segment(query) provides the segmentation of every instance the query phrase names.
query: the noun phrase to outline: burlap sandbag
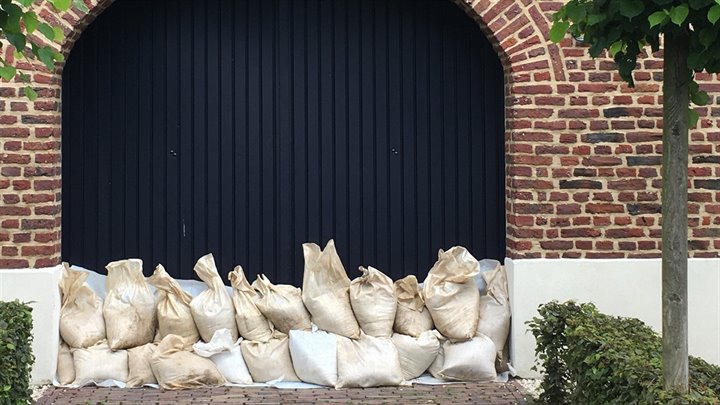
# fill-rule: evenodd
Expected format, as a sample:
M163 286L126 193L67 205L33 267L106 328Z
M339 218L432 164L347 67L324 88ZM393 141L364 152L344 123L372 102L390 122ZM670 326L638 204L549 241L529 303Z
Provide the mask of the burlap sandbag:
M490 338L481 334L469 340L463 342L455 343L448 341L443 344L443 361L441 370L437 372L437 376L442 379L452 381L479 381L483 382L494 381L497 375L495 367L496 347Z
M259 297L258 293L253 289L247 280L241 266L236 266L228 277L233 289L232 299L236 313L235 318L239 334L245 339L264 342L268 341L272 336L272 326L255 304Z
M303 302L312 316L312 320L320 329L340 335L352 338L358 338L360 331L359 325L355 318L350 302L349 293L350 281L336 251L334 240L330 239L323 251L314 243L303 243L303 248L305 263L303 278L302 295Z
M232 300L219 274L212 254L207 254L199 259L194 267L194 270L200 279L207 285L208 289L202 292L192 299L190 306L193 318L198 329L200 335L205 342L209 342L212 338L215 331L222 329L226 329L230 330L233 340L237 340L238 334L235 318L235 311Z
M261 312L274 326L279 331L286 334L291 330L311 330L311 324L310 315L303 303L300 289L290 285L274 285L263 275L258 275L257 280L251 285L261 294L255 303Z
M128 377L128 355L126 350L112 351L105 340L89 348L77 348L71 349L75 373L75 380L72 384L84 385L92 381L97 382L101 382L107 380L113 380L122 382L126 382Z
M151 368L160 386L165 389L174 389L195 388L222 385L227 382L210 359L201 357L190 351L192 343L176 335L168 335L161 341L151 359Z
M266 382L275 380L288 381L300 381L294 370L289 349L289 341L286 334L275 332L274 337L267 342L248 341L246 340L241 342L241 348L243 357L254 382Z
M381 337L391 337L396 316L397 302L395 295L394 285L392 279L373 267L359 267L363 275L353 280L350 285L350 301L357 321L364 333L370 336Z
M59 347L57 369L56 373L58 382L63 385L70 384L75 380L75 374L73 361L73 357L69 347L65 342L61 342Z
M506 275L504 267L500 266L493 270L483 274L487 285L487 294L480 297L480 316L476 332L478 334L483 334L489 337L494 343L497 349L496 369L503 371L507 371L507 360L504 355L504 348L508 337L510 325L511 313Z
M432 318L429 312L425 306L424 300L416 278L413 274L402 279L396 281L394 285L397 302L397 307L393 330L398 333L415 337L428 330L432 330L434 326Z
M127 383L127 387L132 388L137 387L141 387L146 384L157 384L157 381L151 369L151 363L152 357L157 349L157 344L149 343L144 345L129 349L128 350L128 367L129 371Z
M181 288L178 282L169 275L161 264L158 264L153 274L148 280L150 284L157 288L157 311L159 340L170 334L178 335L190 341L197 341L200 337L192 315L190 307L192 296Z
M398 351L401 369L405 380L410 380L418 377L424 373L435 360L440 350L440 344L437 331L424 331L418 338L397 333L392 335L393 342Z
M378 338L361 334L360 339L349 339L338 335L338 350L337 354L338 372L338 381L335 388L362 387L393 386L401 385L404 381L397 349L390 338Z
M106 267L108 274L106 281L106 298L104 303L103 312L106 323L108 345L113 350L124 349L143 345L152 342L156 328L156 311L155 298L142 273L142 259L128 259L109 263Z
M429 272L423 287L423 293L427 307L439 332L452 341L462 341L474 337L479 317L479 300L480 296L473 277L478 273L477 261L465 248L457 246L445 252L439 251L438 260Z
M91 346L106 338L105 321L103 315L103 300L93 292L86 281L88 273L71 269L68 264L63 262L63 273L59 285L62 296L62 304L60 312L60 334L62 338L70 347L83 348Z
M229 330L225 329L219 329L213 336L209 343L197 342L193 345L193 352L202 357L209 358L216 366L218 370L225 378L228 382L236 384L251 384L253 381L246 364L243 358L240 346L242 338L233 341Z

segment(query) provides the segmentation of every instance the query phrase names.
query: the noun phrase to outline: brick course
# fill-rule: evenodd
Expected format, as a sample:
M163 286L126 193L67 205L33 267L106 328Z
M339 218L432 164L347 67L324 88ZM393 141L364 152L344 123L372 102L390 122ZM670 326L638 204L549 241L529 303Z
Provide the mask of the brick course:
M635 89L621 82L611 59L590 60L586 48L567 37L558 46L547 41L551 15L563 2L543 0L452 0L475 19L496 49L504 67L506 79L506 167L507 257L517 258L549 258L660 257L660 227L662 110L661 105L662 59L658 53L639 60L641 69L635 72ZM21 83L0 81L0 244L0 268L48 266L60 262L61 171L60 64L55 72L48 72L40 63L18 62L18 66L29 73L39 97L34 103L24 98ZM691 130L689 182L690 255L696 257L720 257L720 176L720 82L716 75L702 74L697 77L711 96L710 106L696 109L701 117L698 127ZM84 14L75 8L59 16L44 2L35 6L42 21L63 26L67 39L61 50L67 55L82 31L112 0L85 0L91 12ZM6 47L5 58L13 60L12 50Z

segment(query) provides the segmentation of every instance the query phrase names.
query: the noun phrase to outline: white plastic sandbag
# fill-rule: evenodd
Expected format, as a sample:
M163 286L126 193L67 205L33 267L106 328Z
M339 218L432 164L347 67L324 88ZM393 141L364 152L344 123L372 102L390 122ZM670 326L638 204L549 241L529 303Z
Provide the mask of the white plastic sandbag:
M360 339L350 339L338 336L337 362L338 366L338 381L335 388L360 387L397 386L404 382L397 349L390 338L378 338L361 334Z
M504 355L504 348L508 337L510 325L511 313L506 275L504 267L499 266L491 271L483 274L487 284L487 294L480 297L480 315L476 333L488 336L494 343L497 349L497 357L496 368L503 371L507 370L507 360Z
M114 380L122 382L126 382L128 377L128 355L126 350L112 351L105 340L89 348L77 348L71 349L75 373L75 380L73 384L80 385L84 385L90 382L101 382L107 380Z
M225 379L211 360L201 357L190 351L192 343L185 341L182 337L175 335L167 335L160 343L151 360L151 368L160 386L165 389L180 389L222 385L226 383Z
M360 329L355 317L350 302L349 293L350 281L335 248L334 240L330 239L323 251L316 243L303 243L303 248L305 263L302 291L302 298L305 305L312 316L312 321L321 329L343 336L354 338L359 337Z
M398 333L415 337L426 331L432 330L434 326L432 318L429 312L425 306L425 302L422 295L422 292L414 275L410 275L402 279L398 280L394 283L395 293L397 300L397 307L393 330Z
M63 271L59 286L62 296L62 304L60 312L60 334L63 340L71 347L83 348L91 346L106 338L105 321L103 315L103 300L93 292L86 281L88 273L70 269L69 264L63 261Z
M199 259L193 269L199 277L209 288L193 298L190 304L192 315L201 337L206 342L211 340L215 331L225 328L229 330L234 341L238 339L238 334L235 319L235 312L232 300L219 274L212 254L207 254Z
M387 276L371 266L367 268L363 267L358 268L364 274L353 280L350 285L350 301L357 321L364 333L370 336L381 337L388 337L392 336L397 306L393 281Z
M65 342L61 342L58 353L57 373L56 373L58 382L63 385L70 384L75 380L75 374L73 361L73 357L69 347Z
M323 331L303 331L291 330L289 334L289 348L295 372L299 379L305 382L325 386L335 386L338 378L337 369L337 335Z
M401 369L405 380L410 380L418 377L424 373L430 366L436 358L440 350L440 343L437 331L424 331L418 338L400 334L393 334L392 339L398 351Z
M284 381L301 381L295 373L289 350L289 343L287 335L276 332L273 338L266 342L249 341L245 340L241 342L241 347L242 353L253 380L256 382L265 382L277 380Z
M129 349L128 350L128 366L129 372L126 386L129 388L137 387L141 387L146 384L158 384L151 368L151 360L153 355L157 349L157 344L149 343L144 345Z
M497 375L495 367L496 347L490 338L481 334L469 340L457 343L446 341L443 345L443 355L442 366L440 370L433 373L437 377L445 380L456 381L494 381Z
M155 298L142 273L142 259L128 259L109 263L106 267L108 274L106 281L106 298L104 302L103 313L105 320L108 344L112 350L124 349L138 346L152 342L155 334L156 324L156 313Z
M303 303L300 289L290 285L273 285L265 276L260 274L252 285L259 293L259 297L256 302L257 307L261 312L274 326L279 331L286 334L291 330L311 330L311 324L310 315Z
M258 293L253 289L247 280L241 266L236 266L234 270L228 276L233 289L232 299L236 313L235 318L239 333L244 339L267 342L272 336L272 326L269 322L257 307L255 303L259 297Z
M228 382L236 384L251 384L253 381L242 355L240 345L243 339L239 338L236 342L233 341L230 331L226 329L220 329L215 332L211 340L207 343L201 342L197 342L193 345L193 349L196 354L202 357L210 358Z
M172 278L161 264L158 264L152 276L148 279L148 283L157 288L157 311L159 340L170 334L178 335L190 341L197 341L200 337L192 315L190 307L192 296L181 288L177 281Z
M464 247L456 246L443 253L441 249L438 254L438 260L428 274L423 287L423 293L425 300L425 304L431 314L437 330L451 341L462 341L472 338L475 334L479 316L479 300L480 296L473 277L478 273L477 261Z

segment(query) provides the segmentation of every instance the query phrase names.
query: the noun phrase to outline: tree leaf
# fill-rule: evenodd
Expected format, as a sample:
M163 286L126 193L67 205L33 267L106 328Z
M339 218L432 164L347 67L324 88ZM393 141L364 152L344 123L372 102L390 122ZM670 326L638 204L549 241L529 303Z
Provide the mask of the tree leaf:
M715 4L708 10L707 17L709 22L713 24L715 24L719 19L720 21L720 5L716 4Z
M51 71L55 70L54 69L54 51L49 47L43 47L38 49L37 55L39 60L44 63L47 68Z
M666 22L668 18L668 12L664 10L660 11L658 11L651 14L648 18L648 20L650 24L650 28L653 28L655 26L660 25Z
M35 101L37 98L37 93L31 86L27 86L24 88L24 92L27 98L31 101Z
M587 20L587 24L590 25L595 25L605 20L606 18L605 14L589 14Z
M20 33L20 19L24 13L20 7L14 4L10 3L11 4L3 4L3 8L7 13L8 17L6 22L2 28L6 32L16 33Z
M695 128L699 120L699 115L694 109L690 108L689 107L688 114L688 124L689 128Z
M53 27L54 39L55 42L62 43L65 38L64 31L59 27Z
M87 6L84 2L83 0L74 0L73 3L73 4L76 8L82 12L87 13L89 10Z
M708 48L715 43L714 42L718 35L718 31L716 27L712 26L708 26L700 30L698 37L700 42L705 48Z
M680 27L684 23L689 13L689 9L686 3L681 5L673 7L670 11L669 15L672 22Z
M7 39L17 50L21 51L25 49L26 41L26 39L25 35L18 33L5 32L5 35Z
M550 40L555 43L559 43L564 37L570 25L570 23L566 21L559 21L554 23L551 29L549 34L550 36Z
M58 11L67 11L71 3L71 0L49 0Z
M616 54L622 50L623 46L623 42L621 41L617 41L611 45L608 49L609 52L611 57L615 57Z
M33 0L16 0L16 2L26 8L30 6L32 4Z
M642 13L644 9L644 4L642 0L624 0L619 3L620 14L630 19L634 18Z
M52 27L46 23L40 23L37 29L48 39L48 40L53 41L55 37L55 33Z
M27 34L32 34L38 26L39 22L37 18L37 15L33 12L25 12L22 17L27 31Z
M15 76L16 72L16 68L12 66L8 65L5 66L1 67L0 68L0 77L5 80L9 81L10 80Z
M586 5L578 3L577 1L571 1L565 5L565 10L568 18L574 22L578 22L584 20L587 14Z
M701 90L696 92L691 95L691 101L695 104L699 106L703 106L707 104L709 100L709 95L704 91Z

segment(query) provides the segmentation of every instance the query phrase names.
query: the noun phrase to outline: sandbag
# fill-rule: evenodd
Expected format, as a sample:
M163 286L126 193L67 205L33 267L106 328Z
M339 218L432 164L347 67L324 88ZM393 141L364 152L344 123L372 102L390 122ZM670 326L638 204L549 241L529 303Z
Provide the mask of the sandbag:
M112 351L105 340L93 346L88 348L75 348L71 349L75 373L75 380L72 384L84 385L91 381L98 382L109 380L114 380L122 382L126 382L128 378L128 355L126 350Z
M393 330L398 333L415 337L426 331L434 329L433 321L431 316L425 305L424 299L416 278L413 274L399 280L394 283L395 293L397 300L397 307Z
M422 332L417 338L411 336L394 333L392 337L393 342L398 351L400 364L404 379L409 380L416 378L423 374L435 360L440 350L440 342L437 335L438 334L435 330Z
M127 387L131 388L136 387L141 387L146 384L157 384L157 381L153 373L151 366L152 357L157 349L157 344L149 343L142 346L128 349L128 368L129 370L127 383Z
M58 356L57 371L56 373L58 382L63 385L70 384L75 380L75 374L73 361L73 357L69 347L65 342L61 342L59 347Z
M235 312L232 300L219 274L212 254L207 254L199 259L194 267L194 270L198 276L209 288L202 292L192 299L190 306L193 318L198 329L200 335L205 342L210 341L217 330L225 328L229 330L234 341L238 339L238 334L235 319Z
M302 300L312 316L312 321L321 329L343 336L354 338L359 337L360 329L355 317L350 302L349 293L350 281L336 251L334 240L330 239L326 245L325 249L321 251L320 247L313 243L303 243L303 249L305 264L302 291Z
M225 379L211 360L199 356L189 351L191 347L191 343L176 335L167 335L160 343L151 360L151 368L160 386L165 389L180 389L222 385L226 383Z
M143 345L152 342L155 334L156 324L156 308L154 296L142 273L142 259L128 259L109 263L106 267L108 274L106 281L106 297L103 309L103 314L106 321L107 338L109 347L113 350L124 349Z
M360 339L349 339L338 335L338 350L337 354L338 374L338 381L335 388L360 387L397 386L404 382L397 349L390 338L379 338L361 334Z
M294 369L296 374L300 380L309 383L326 386L335 386L338 378L337 371L337 335L323 331L314 331L314 332L291 330L289 334L289 348Z
M482 334L488 336L494 343L497 349L496 369L503 371L507 371L507 360L504 355L505 344L508 337L510 325L511 313L506 275L504 267L498 266L493 270L483 274L487 284L487 294L480 297L480 315L476 331L477 334Z
M169 275L161 264L158 264L152 276L148 279L148 283L157 288L157 303L158 335L155 340L160 340L170 334L178 335L190 341L197 341L200 337L192 315L190 307L192 296L181 288L178 282Z
M276 332L273 338L266 342L248 341L246 340L241 342L241 346L242 354L252 377L253 381L258 382L266 382L275 380L288 381L300 381L294 370L289 349L289 343L287 335Z
M258 275L257 279L252 285L260 294L256 304L261 313L271 322L278 331L286 334L291 330L311 330L311 324L310 315L303 303L300 289L290 285L274 285L263 275Z
M438 260L429 272L424 284L423 291L426 306L438 331L452 341L462 341L472 338L475 334L479 316L479 300L480 296L473 277L478 273L477 261L465 248L456 246L444 253L441 249L438 254Z
M103 300L95 294L86 281L89 273L73 270L64 261L62 275L59 285L62 296L62 304L60 312L60 324L59 328L62 339L71 347L84 348L91 346L106 338L105 321L103 315Z
M251 384L253 381L242 355L240 345L242 338L240 338L234 343L230 331L226 329L220 329L214 333L213 337L208 343L198 342L193 345L193 349L196 354L202 357L210 358L216 366L218 370L225 378L228 382L238 384Z
M357 321L363 331L366 335L378 337L391 337L396 316L397 302L392 279L373 267L359 267L363 275L353 280L350 285L350 301Z
M487 284L485 278L485 273L495 270L501 266L500 262L496 260L492 259L483 259L478 261L478 274L474 278L474 280L481 296L486 294L487 290Z
M443 359L442 368L436 372L438 378L453 381L479 381L483 382L494 381L497 375L495 367L496 347L490 338L481 334L469 340L464 342L455 343L448 341L443 344Z
M272 337L272 326L269 322L256 306L255 302L259 298L258 294L251 286L247 280L241 266L236 266L233 271L229 275L229 280L233 288L232 300L235 308L235 319L239 334L245 339L266 342Z

